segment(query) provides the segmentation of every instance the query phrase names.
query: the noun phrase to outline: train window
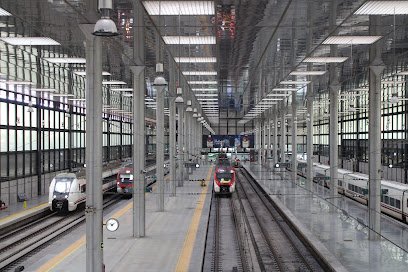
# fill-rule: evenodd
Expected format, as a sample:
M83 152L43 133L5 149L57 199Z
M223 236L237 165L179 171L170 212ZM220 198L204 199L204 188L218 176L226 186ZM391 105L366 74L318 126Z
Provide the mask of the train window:
M340 180L338 180L338 185L341 186L342 186L342 181Z
M384 203L389 204L389 198L390 197L386 196L384 198Z
M391 206L395 206L395 199L390 197L390 204Z
M401 204L400 200L397 199L396 202L396 208L400 209L401 208Z
M385 196L381 195L381 202L384 202L384 197Z
M351 190L351 184L348 184L348 189Z

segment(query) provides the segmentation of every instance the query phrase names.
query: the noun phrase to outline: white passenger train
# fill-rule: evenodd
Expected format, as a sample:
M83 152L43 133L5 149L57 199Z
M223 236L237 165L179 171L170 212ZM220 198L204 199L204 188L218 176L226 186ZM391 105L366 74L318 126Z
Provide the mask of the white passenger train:
M381 210L382 212L400 220L408 224L408 184L404 184L392 181L381 180ZM365 205L368 205L369 180L369 176L365 174L353 172L345 169L338 169L338 182L337 187L339 193L351 198ZM331 166L313 163L314 177L320 177L318 176L329 177L330 175L330 167ZM302 176L306 176L306 167L298 170ZM323 178L325 187L330 187L330 180ZM306 161L298 161L304 163ZM314 180L316 182L318 178Z
M51 181L49 189L49 201L48 205L51 211L74 211L80 203L86 202L86 186L85 171L75 173L63 173L59 174ZM103 184L102 186L103 192L116 188L116 178L106 179L106 178L117 174L122 167L121 163L117 162L105 167L104 167L102 175L103 180Z

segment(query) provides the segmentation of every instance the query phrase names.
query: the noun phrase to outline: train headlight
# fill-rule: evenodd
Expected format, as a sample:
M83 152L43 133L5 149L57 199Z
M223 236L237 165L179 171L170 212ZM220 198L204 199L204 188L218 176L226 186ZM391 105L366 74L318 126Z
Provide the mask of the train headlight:
M65 195L66 200L68 197L68 195Z
M54 200L56 197L56 195L53 195Z

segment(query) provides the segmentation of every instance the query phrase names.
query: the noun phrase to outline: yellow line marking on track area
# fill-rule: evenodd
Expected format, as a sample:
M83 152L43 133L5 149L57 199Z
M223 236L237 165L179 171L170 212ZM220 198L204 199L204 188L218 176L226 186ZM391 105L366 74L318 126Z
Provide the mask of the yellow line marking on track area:
M199 225L199 223L203 208L208 189L210 188L209 184L213 168L213 166L211 166L208 173L206 178L207 186L202 188L199 200L197 205L187 234L184 242L183 247L176 266L175 271L179 272L183 272L188 271L189 266L192 253Z
M47 201L46 203L44 203L34 207L20 212L9 216L2 219L0 219L0 223L6 221L23 214L26 213L28 213L36 209L41 208L49 204L48 203Z
M69 256L85 244L86 240L86 235L84 235L78 240L70 246L60 253L54 257L42 266L35 271L36 272L47 272L49 271ZM130 203L110 217L113 218L118 218L133 207L133 201ZM152 186L152 191L156 189L156 185ZM165 180L169 179L169 176L163 179ZM149 195L151 193L145 193L145 196ZM106 224L106 221L104 221L104 224Z

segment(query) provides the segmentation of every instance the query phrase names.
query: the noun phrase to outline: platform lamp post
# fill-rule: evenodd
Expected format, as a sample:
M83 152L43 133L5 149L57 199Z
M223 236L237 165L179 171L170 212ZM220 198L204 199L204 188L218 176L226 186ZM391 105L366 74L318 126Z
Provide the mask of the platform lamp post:
M157 133L156 140L156 163L157 167L156 169L156 173L158 188L158 211L163 213L164 209L164 147L164 89L166 88L167 84L166 80L160 75L163 73L163 64L159 62L156 66L156 72L160 74L155 79L153 85L156 89L156 100L157 104L156 115Z
M183 184L183 174L184 170L183 163L183 156L184 150L183 137L184 121L183 123L184 107L184 100L182 96L182 88L180 87L176 89L177 96L175 102L177 108L178 116L177 137L178 135L177 143L178 149L177 154L178 168L179 166L178 182L177 186L182 188Z
M102 124L102 62L103 58L102 53L102 41L101 37L110 37L118 35L117 29L115 23L109 18L109 14L113 7L112 0L99 0L99 8L103 16L98 20L99 16L97 12L96 1L88 1L87 10L87 21L79 25L86 38L86 82L85 86L87 110L86 115L86 163L87 167L86 176L87 183L85 217L86 215L86 272L100 271L104 271L103 254L103 212L102 177L102 137L103 133Z

